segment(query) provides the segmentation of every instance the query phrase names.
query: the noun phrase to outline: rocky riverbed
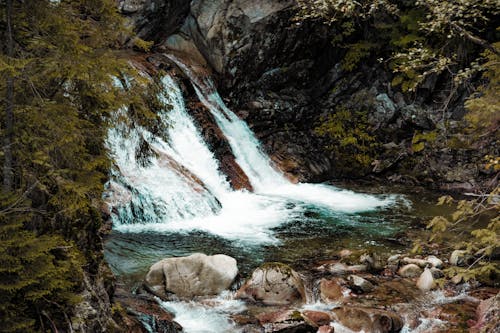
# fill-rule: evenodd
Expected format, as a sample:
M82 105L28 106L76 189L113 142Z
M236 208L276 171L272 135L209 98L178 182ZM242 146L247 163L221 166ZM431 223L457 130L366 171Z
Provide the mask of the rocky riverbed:
M464 265L459 253L454 252L450 258L439 258L435 256L420 257L400 255L383 258L365 251L352 251L345 248L330 260L313 262L308 270L295 271L291 266L275 262L263 264L246 277L237 277L236 260L223 255L209 256L199 254L178 258L167 258L153 265L145 278L143 286L137 290L137 295L125 297L124 306L146 326L156 322L157 332L320 332L497 332L500 328L499 314L500 308L500 296L497 289L483 287L452 278L444 278L443 269L455 264ZM149 302L149 306L144 306L144 302Z

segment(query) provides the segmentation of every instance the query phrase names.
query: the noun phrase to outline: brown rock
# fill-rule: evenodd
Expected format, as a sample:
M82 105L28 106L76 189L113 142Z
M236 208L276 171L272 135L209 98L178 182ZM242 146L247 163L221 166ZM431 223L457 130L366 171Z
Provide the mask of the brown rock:
M330 280L322 279L320 283L320 293L321 299L327 302L338 301L342 300L349 295L349 289L343 286L343 279L335 278Z
M500 332L500 292L497 295L488 299L481 301L476 311L476 320L474 324L470 329L469 333L481 333L496 332Z
M343 307L332 310L336 320L346 327L354 331L362 331L376 333L383 333L398 332L403 326L403 321L397 314L393 312L369 308L351 307Z
M334 328L328 325L324 325L324 326L319 327L317 333L334 333Z
M422 272L422 269L418 266L414 264L409 264L402 266L398 271L398 273L401 277L412 278L420 276Z
M292 268L287 265L279 263L267 263L256 269L252 274L251 278L247 280L243 286L236 292L236 298L251 300L257 302L261 302L266 305L284 305L298 302L300 303L306 301L305 288L301 278Z
M307 310L302 312L302 316L306 322L315 327L318 327L328 325L331 321L331 315L325 312Z

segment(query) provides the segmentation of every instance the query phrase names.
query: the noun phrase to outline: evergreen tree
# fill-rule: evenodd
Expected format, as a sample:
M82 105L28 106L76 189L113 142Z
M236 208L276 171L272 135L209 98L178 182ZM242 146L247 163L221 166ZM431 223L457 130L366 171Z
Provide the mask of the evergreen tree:
M133 104L136 117L153 118L146 110L148 103L142 93L144 81L125 59L119 49L120 43L129 34L113 0L2 0L0 6L0 88L2 115L2 170L3 188L0 201L0 332L22 332L52 330L70 325L71 308L77 300L76 295L81 288L81 265L85 264L87 272L95 273L101 256L101 243L97 236L101 223L100 206L104 183L111 163L106 154L104 143L110 120L110 114L124 105ZM116 78L127 77L127 90L116 84Z

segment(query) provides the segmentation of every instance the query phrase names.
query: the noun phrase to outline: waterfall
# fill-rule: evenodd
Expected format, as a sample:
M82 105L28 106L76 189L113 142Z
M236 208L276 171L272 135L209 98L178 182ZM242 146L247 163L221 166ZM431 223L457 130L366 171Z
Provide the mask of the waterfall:
M164 94L160 97L171 106L171 110L163 110L159 116L166 130L159 134L154 134L140 126L117 121L115 127L109 131L107 145L115 163L108 186L107 199L113 210L114 229L125 232L188 232L198 230L245 242L277 242L271 229L285 222L304 218L304 212L313 205L336 212L352 213L372 210L391 204L395 198L389 197L379 197L356 193L321 184L293 184L275 167L246 123L226 107L209 78L201 79L177 59L173 58L192 80L199 99L213 115L219 128L227 139L237 163L248 177L255 192L232 190L226 177L220 170L219 163L203 139L193 120L186 110L182 93L174 80L168 75L163 78ZM146 142L154 153L149 158L148 163L143 162L137 157L142 141ZM119 112L122 117L126 117L126 109Z
M324 206L335 210L350 213L370 210L390 204L394 198L388 197L382 200L374 196L364 195L321 184L293 184L285 178L283 174L277 170L270 159L263 151L260 143L247 124L229 109L222 100L209 77L200 78L186 65L174 56L169 56L190 78L193 83L199 99L211 112L230 145L237 162L249 178L255 192L260 194L277 196L301 202Z

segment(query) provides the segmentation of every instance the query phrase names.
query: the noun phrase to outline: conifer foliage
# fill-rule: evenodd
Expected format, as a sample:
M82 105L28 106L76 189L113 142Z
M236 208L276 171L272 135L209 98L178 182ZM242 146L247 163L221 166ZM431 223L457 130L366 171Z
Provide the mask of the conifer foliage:
M125 91L116 84L116 78L126 76L133 81L136 76L117 50L121 43L129 34L113 0L0 0L0 61L1 155L3 188L0 199L0 332L19 332L68 330L71 325L71 308L78 300L77 295L81 287L82 265L89 274L95 273L100 257L100 241L89 236L96 235L101 224L100 201L110 162L105 152L104 143L110 114L129 100L140 106L141 100L131 90Z

